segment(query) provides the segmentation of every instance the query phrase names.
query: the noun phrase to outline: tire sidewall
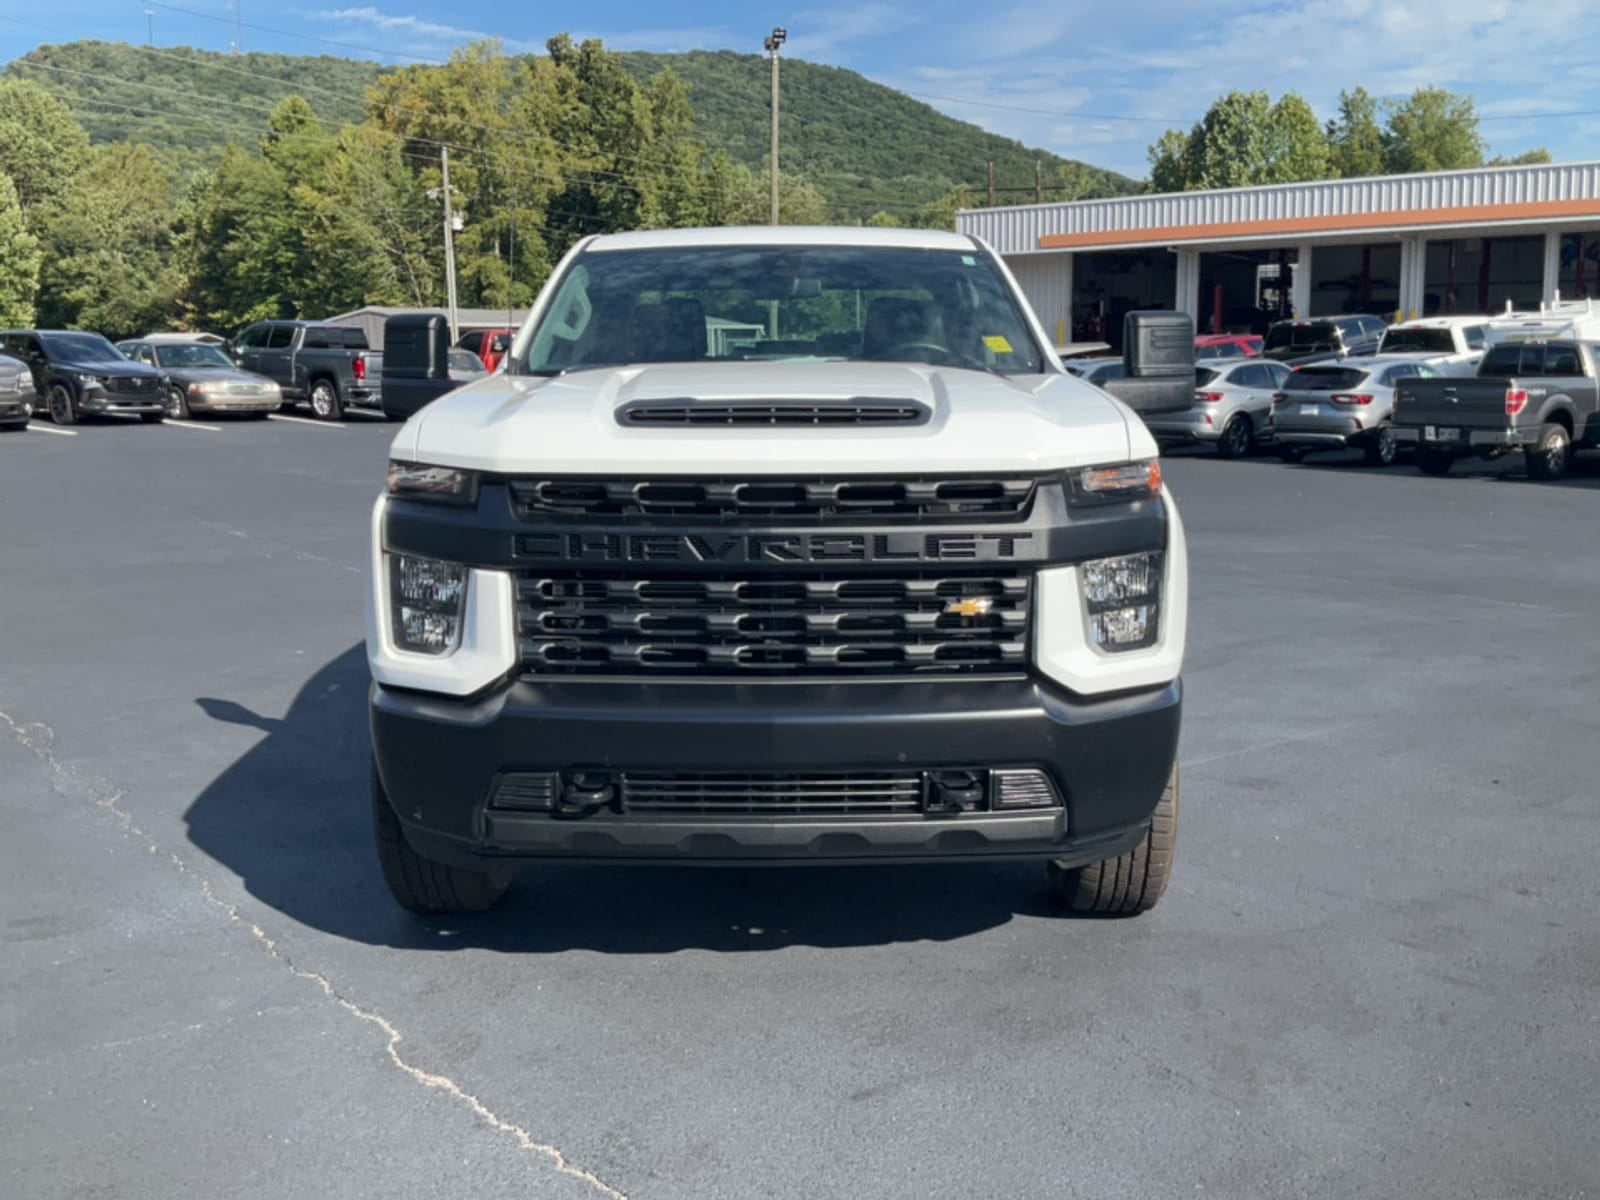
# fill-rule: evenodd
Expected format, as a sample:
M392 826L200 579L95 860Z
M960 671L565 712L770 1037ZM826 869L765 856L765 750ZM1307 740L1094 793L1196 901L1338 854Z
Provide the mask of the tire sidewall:
M1397 447L1392 428L1387 425L1379 427L1374 436L1372 458L1374 465L1385 467L1392 466L1397 456Z
M1548 425L1539 440L1537 452L1540 460L1538 475L1546 479L1556 479L1564 474L1570 462L1571 451L1570 440L1564 427L1558 424Z
M187 400L182 388L175 385L168 389L166 409L165 415L170 419L181 420L189 419L191 415Z
M77 423L77 417L75 397L70 387L64 383L57 382L51 386L48 395L48 408L52 421L58 425L72 425Z
M311 387L308 399L314 416L324 420L333 420L339 416L339 401L337 391L330 381L320 380Z
M1228 420L1218 440L1218 452L1221 457L1230 459L1242 457L1248 452L1251 438L1250 420L1241 414L1236 414Z

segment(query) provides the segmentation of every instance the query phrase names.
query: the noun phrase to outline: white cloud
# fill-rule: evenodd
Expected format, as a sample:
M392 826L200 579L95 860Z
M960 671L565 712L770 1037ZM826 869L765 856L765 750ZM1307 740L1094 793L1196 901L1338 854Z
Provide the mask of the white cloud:
M642 28L613 33L597 32L573 32L573 40L600 39L609 49L645 51L656 53L676 53L702 49L722 49L735 42L735 36L727 28L709 26L676 28Z
M304 14L308 19L332 23L363 24L388 32L397 31L432 39L451 41L474 41L494 36L482 31L462 28L425 20L414 16L388 14L370 5L332 10L315 10Z

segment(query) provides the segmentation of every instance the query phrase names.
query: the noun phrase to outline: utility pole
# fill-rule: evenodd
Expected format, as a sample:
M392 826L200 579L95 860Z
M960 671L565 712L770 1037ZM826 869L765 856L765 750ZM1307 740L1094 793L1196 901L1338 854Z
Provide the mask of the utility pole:
M454 237L458 222L453 211L449 177L448 147L441 147L442 192L443 198L443 224L448 315L451 345L457 340L458 309Z
M770 223L774 225L780 224L779 114L780 110L780 48L787 38L786 28L776 27L763 43L770 56L771 66L771 122L770 145Z
M1043 196L1042 175L1042 161L1036 158L1035 185L1035 197L1036 203L1042 203Z
M988 207L992 208L996 206L995 165L994 160L990 159L988 163Z
M152 9L146 8L145 13L147 20L147 44L153 47L153 16L154 14Z

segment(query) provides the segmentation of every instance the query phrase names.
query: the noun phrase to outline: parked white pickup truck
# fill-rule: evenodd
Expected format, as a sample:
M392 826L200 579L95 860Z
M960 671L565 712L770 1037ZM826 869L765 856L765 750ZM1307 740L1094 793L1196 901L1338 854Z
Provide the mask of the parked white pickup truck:
M423 913L488 907L528 860L805 863L1045 860L1068 911L1134 913L1153 906L1168 880L1177 830L1177 758L1187 587L1184 532L1148 429L1123 401L1066 373L1000 259L984 244L947 232L772 227L605 235L580 242L544 288L501 373L448 393L410 418L392 445L387 492L373 512L368 628L377 841L385 877L400 904Z
M1475 376L1485 348L1485 328L1491 318L1484 316L1447 316L1417 319L1396 324L1386 329L1377 352L1379 356L1404 355L1430 367L1441 375L1456 377Z

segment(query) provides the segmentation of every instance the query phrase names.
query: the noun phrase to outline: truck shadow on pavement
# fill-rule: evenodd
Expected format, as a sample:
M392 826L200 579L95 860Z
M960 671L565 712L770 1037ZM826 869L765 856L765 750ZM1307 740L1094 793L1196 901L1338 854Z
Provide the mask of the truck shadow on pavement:
M678 950L763 951L794 945L841 947L952 940L1006 923L1018 915L1055 917L1040 864L774 869L559 865L528 867L498 908L487 914L446 919L417 917L396 907L381 878L373 849L368 786L370 756L366 720L367 663L359 643L322 667L303 685L285 717L273 720L227 699L200 697L195 702L210 719L262 730L267 735L204 789L184 815L193 845L239 876L251 896L297 922L354 941L397 948L437 950L476 948L534 954L580 949L612 954L659 954Z

